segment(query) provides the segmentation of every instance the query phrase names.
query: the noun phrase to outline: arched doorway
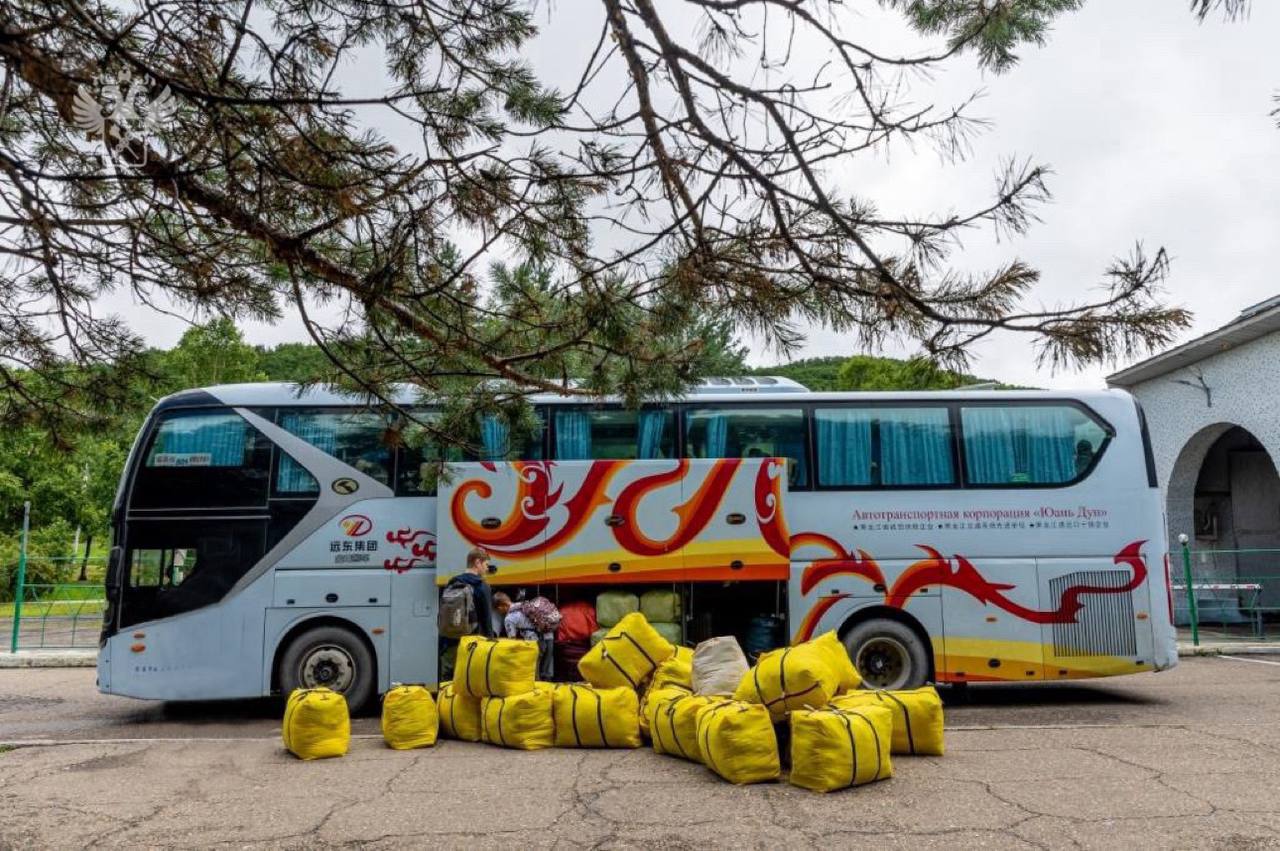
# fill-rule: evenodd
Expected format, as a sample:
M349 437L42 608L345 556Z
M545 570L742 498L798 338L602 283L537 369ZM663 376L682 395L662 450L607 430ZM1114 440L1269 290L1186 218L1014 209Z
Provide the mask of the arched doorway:
M1193 571L1197 583L1261 582L1264 591L1257 603L1265 607L1280 606L1280 477L1268 449L1246 428L1223 421L1201 429L1184 446L1171 473L1167 494L1167 511L1171 546L1176 549L1179 534L1188 534L1194 554ZM1247 620L1239 604L1252 602L1251 595L1233 591L1197 593L1203 619L1238 623Z

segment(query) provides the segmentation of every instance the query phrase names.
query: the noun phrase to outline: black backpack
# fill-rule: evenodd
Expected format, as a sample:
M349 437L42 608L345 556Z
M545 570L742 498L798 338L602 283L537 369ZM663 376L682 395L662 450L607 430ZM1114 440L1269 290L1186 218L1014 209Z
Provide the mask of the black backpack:
M458 638L475 633L479 625L473 590L468 584L454 580L450 582L442 592L438 612L438 635L448 638Z

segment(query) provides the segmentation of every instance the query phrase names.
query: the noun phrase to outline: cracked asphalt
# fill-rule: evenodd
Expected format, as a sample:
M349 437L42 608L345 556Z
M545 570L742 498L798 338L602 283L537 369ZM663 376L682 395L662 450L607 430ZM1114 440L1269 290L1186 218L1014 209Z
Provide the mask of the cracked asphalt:
M1275 657L1186 659L1174 672L1068 685L981 687L948 694L947 756L940 758L897 757L891 781L822 796L781 783L746 787L729 786L700 766L642 751L511 751L447 741L430 750L399 752L383 747L376 718L356 718L351 752L344 758L303 764L284 753L278 741L280 703L153 704L97 695L88 669L0 670L0 745L0 771L0 848L92 846L434 847L443 848L834 848L875 843L879 848L1160 847L1232 849L1280 847L1280 666Z

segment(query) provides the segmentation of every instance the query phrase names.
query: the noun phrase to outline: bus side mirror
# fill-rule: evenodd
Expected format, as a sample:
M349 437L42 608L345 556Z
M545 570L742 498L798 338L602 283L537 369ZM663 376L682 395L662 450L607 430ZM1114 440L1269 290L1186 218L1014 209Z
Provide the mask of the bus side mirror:
M105 584L108 590L118 591L122 584L123 550L121 546L113 546L109 553L105 576Z

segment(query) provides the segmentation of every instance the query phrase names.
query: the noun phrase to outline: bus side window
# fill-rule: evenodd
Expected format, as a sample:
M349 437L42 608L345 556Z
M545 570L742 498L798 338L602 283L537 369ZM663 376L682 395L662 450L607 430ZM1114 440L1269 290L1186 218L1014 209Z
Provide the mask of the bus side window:
M1075 406L1047 404L963 406L961 410L967 485L1016 485L1029 486L1060 485L1076 480L1089 469L1104 449L1109 437L1108 431L1097 421Z
M692 408L685 412L685 454L692 458L727 458L782 457L790 460L789 476L791 487L806 487L809 481L806 459L807 433L805 415L802 409L741 408Z
M377 412L340 410L332 411L286 410L280 412L279 425L299 438L383 484L391 484L392 451L388 441L389 423L386 416ZM306 494L318 492L319 486L313 476L292 458L281 452L275 480L276 492L284 494Z
M553 416L554 429L553 458L560 460L586 460L593 459L626 460L642 459L647 460L669 458L674 455L674 417L671 411L654 409L640 411L555 409Z
M956 480L952 436L947 407L911 408L821 407L814 409L818 484L824 487L937 487L954 485Z
M164 415L153 435L132 487L130 509L169 509L262 506L266 504L271 444L235 412L204 409L174 411Z

